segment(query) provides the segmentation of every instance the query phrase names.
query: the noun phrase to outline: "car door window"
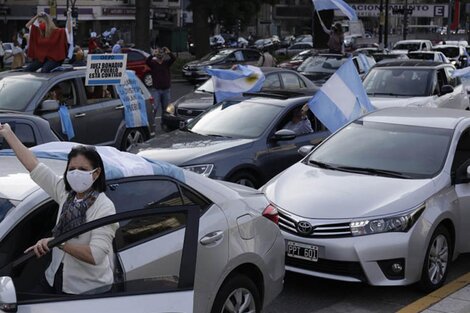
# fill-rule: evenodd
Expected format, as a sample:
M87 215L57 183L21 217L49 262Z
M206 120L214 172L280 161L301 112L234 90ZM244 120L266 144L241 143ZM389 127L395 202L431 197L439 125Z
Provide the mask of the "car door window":
M58 83L51 87L43 98L43 100L56 100L60 102L60 103L64 103L68 106L72 107L78 105L79 105L77 89L73 79L65 80Z
M118 99L117 93L115 91L114 86L110 85L92 86L85 86L85 78L83 78L82 81L85 87L86 92L87 104L93 104L97 103L111 100L116 99Z
M98 302L103 298L125 296L132 294L149 294L184 291L193 289L196 263L199 217L199 213L191 206L186 207L167 207L163 208L151 207L147 209L141 208L135 211L108 216L82 225L56 238L50 244L54 246L84 233L102 227L118 223L122 237L115 240L128 240L133 243L132 258L116 258L120 264L114 265L124 271L123 275L115 278L113 284L88 291L78 295L61 295L38 293L31 290L35 283L34 279L42 276L49 262L40 261L46 257L37 259L32 253L1 269L2 275L9 276L13 279L17 295L18 305L32 305L39 302L47 302L51 311L57 311L53 306L57 300L65 301L69 298L75 301L86 298L86 302L74 302L76 306L86 305L93 307L90 301L94 300ZM176 224L182 233L182 250L176 251L172 256L171 263L177 265L177 272L168 271L164 266L157 266L161 260L152 258L152 251L139 255L135 252L147 249L148 244L142 244L142 238L153 236L157 233L160 237L158 243L162 244L168 243ZM120 251L115 251L115 255L120 255ZM36 277L30 277L34 272ZM102 309L103 312L111 310Z
M27 147L32 147L36 145L37 145L36 137L33 129L32 126L24 123L12 122L8 122L10 125L13 131L22 143ZM3 149L8 149L10 148L6 140L3 140L3 138L0 138L0 148Z
M296 74L290 73L280 73L283 83L285 89L298 89L303 87L300 80L299 79Z
M450 86L455 87L457 86L457 80L451 76L453 72L455 70L449 67L446 67L445 70L446 75L448 83Z
M459 139L454 156L454 158L451 169L451 174L454 178L455 177L457 169L465 163L470 160L470 129L468 129L464 131ZM466 172L466 167L465 170Z
M276 130L285 129L289 129L294 131L299 136L305 135L309 134L313 132L315 128L315 124L312 124L312 121L315 122L314 115L309 113L310 111L305 103L300 105L298 105L290 110L288 112L280 121L276 126ZM296 120L296 117L300 119Z
M262 89L280 89L281 87L281 85L279 77L277 74L270 74L272 75L267 75L263 84L263 85Z
M244 57L246 61L251 62L255 62L259 60L260 56L260 54L258 52L249 50L245 50L244 52L243 50Z
M440 91L443 88L441 87L448 84L447 81L446 72L445 74L444 69L439 69L437 72L437 79Z
M240 50L233 52L233 55L236 61L239 62L245 61L243 53L241 50Z
M141 54L135 51L128 51L127 54L128 56L127 61L129 62L144 61L145 57Z

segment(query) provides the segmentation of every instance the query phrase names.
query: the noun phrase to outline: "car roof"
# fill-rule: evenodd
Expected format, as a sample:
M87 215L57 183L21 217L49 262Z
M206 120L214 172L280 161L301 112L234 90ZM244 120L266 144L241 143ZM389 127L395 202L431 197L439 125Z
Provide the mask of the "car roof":
M416 60L410 59L412 60L391 60L387 62L383 63L378 63L373 67L422 67L433 68L441 65L445 65L444 63L435 61L427 60Z
M455 44L441 44L443 45L439 45L433 46L433 50L435 48L458 48L462 47L465 48L464 46Z
M470 111L459 110L455 109L434 108L414 107L395 107L379 110L371 113L361 118L361 120L368 122L374 122L396 124L414 126L429 127L450 129L454 129L461 120L470 119Z
M419 40L415 39L417 40L401 40L395 43L395 44L404 43L415 43L428 42L431 40Z

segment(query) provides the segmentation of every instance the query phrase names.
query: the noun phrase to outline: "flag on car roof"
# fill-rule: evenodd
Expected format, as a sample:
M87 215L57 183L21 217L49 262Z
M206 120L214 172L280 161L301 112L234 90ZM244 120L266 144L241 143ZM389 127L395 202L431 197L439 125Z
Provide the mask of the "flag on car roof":
M344 14L351 20L355 21L359 19L358 18L355 10L346 3L345 1L341 0L312 0L316 11L327 10L339 10Z
M245 92L256 92L261 90L265 77L260 68L249 65L246 66L242 65L237 65L235 69L212 69L206 68L206 72L211 76L213 81L216 100L218 102L228 98L242 95Z
M309 100L308 105L310 109L321 122L332 132L337 130L349 122L369 112L374 110L363 86L361 79L351 58L346 62L332 75L315 95Z

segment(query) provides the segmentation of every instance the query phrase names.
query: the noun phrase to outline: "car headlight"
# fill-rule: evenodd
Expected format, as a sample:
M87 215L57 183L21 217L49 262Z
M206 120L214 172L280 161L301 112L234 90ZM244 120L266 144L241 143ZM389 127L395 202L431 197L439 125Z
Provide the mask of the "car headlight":
M423 204L415 208L402 214L393 216L389 216L377 218L369 219L357 220L350 222L350 229L353 236L359 236L366 235L389 232L407 232L415 223L425 209L425 205Z
M168 104L166 108L166 112L171 115L174 115L176 110L175 107L174 103L169 103L171 104Z
M197 165L194 165L182 167L185 169L207 177L210 175L214 167L214 165L212 164L201 164Z

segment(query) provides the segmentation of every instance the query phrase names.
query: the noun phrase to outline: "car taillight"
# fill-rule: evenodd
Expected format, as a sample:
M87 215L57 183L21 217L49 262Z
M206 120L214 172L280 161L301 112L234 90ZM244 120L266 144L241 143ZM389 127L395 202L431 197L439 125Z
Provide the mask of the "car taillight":
M262 214L263 216L267 218L273 222L277 225L279 221L279 217L277 209L273 206L272 205L268 205L264 210Z

